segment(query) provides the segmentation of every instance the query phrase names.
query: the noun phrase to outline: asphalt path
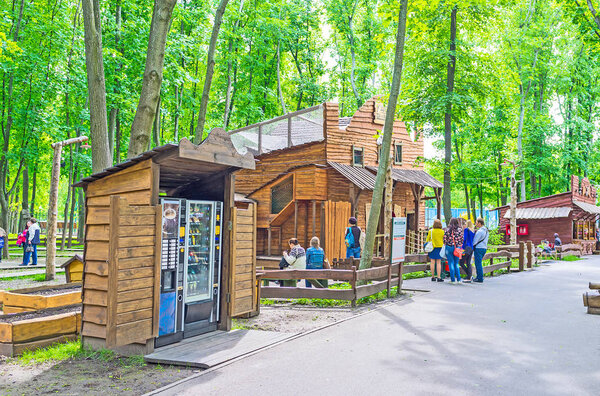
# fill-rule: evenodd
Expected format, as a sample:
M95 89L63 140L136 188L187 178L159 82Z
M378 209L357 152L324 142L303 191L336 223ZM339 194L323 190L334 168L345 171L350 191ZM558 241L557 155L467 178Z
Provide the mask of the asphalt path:
M397 303L276 346L217 369L200 374L161 392L165 395L362 395L396 394L421 395L600 395L600 315L586 315L581 296L587 289L589 281L600 281L600 258L594 256L577 262L559 262L543 265L531 271L500 276L488 279L482 284L465 284L433 283L426 279L406 281L405 287L431 290L412 299Z

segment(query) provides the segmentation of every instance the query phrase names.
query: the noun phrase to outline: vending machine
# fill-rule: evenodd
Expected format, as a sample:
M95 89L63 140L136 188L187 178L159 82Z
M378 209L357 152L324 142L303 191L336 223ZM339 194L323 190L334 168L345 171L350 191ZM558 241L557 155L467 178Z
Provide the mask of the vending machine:
M163 198L161 201L163 209L162 224L161 280L159 315L159 335L155 342L157 347L179 341L184 338L215 330L218 322L220 305L221 249L221 227L222 203L213 201L194 201L182 199Z

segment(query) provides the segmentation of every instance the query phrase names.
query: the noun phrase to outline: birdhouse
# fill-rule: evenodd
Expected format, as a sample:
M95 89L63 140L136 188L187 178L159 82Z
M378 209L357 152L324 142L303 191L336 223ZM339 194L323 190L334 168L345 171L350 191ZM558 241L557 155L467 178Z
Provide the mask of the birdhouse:
M64 268L65 270L66 279L67 283L78 282L82 282L83 266L83 259L80 255L76 254L70 259L61 265L61 268Z

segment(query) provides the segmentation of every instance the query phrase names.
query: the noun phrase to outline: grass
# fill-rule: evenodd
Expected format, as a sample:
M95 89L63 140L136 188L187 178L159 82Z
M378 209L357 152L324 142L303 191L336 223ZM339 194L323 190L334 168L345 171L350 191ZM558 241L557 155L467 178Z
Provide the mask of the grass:
M135 355L124 358L119 358L113 351L106 349L94 350L83 348L80 339L63 343L57 343L47 347L24 352L21 356L11 359L22 366L29 366L42 363L57 362L74 359L81 359L105 362L109 362L118 359L122 367L142 367L147 366L142 355Z
M560 260L565 261L571 262L573 261L577 261L581 260L581 258L574 255L569 255L564 257Z
M42 282L46 281L45 278L45 274L33 274L31 275L27 275L8 277L0 278L0 282L12 281L17 280L29 280L27 279L33 280L37 282ZM59 271L61 272L56 272L56 275L60 275L64 274L64 271Z

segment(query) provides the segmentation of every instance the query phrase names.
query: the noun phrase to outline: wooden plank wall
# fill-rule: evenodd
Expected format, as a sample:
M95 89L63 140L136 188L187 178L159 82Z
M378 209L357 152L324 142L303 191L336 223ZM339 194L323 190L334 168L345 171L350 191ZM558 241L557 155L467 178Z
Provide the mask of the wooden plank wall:
M108 295L108 277L109 243L111 234L110 225L110 203L111 195L119 194L132 206L149 206L153 205L154 165L151 160L147 160L109 176L91 183L86 188L86 227L85 240L86 246L84 255L85 263L84 269L83 292L82 335L106 340L106 335Z
M324 119L326 131L326 143L327 159L344 164L352 164L352 144L364 148L364 164L370 166L378 166L377 153L378 147L373 136L383 129L383 125L373 123L373 117L375 98L371 98L355 112L349 125L344 129L339 128L339 105L335 103L324 103ZM423 138L413 142L407 131L403 122L395 120L393 130L393 143L401 143L403 147L403 165L392 165L398 168L424 169L423 162L416 159L424 155Z
M325 254L330 263L333 262L333 258L345 258L346 254L345 238L344 237L348 219L350 216L351 206L349 202L339 202L327 201L325 204Z
M256 215L255 204L250 204L247 209L238 208L234 208L232 222L233 226L232 233L232 241L231 252L233 252L231 270L232 270L231 283L232 296L230 307L230 316L235 317L257 310L256 301L256 273L255 269L256 265L256 244L257 230L255 225L256 221Z
M259 161L256 164L256 170L250 170L245 169L235 172L235 190L237 193L248 194L253 191L276 178L280 175L295 167L313 164L326 165L325 146L325 142L314 142L283 150L279 150L256 157Z
M107 310L107 334L106 341L107 347L112 347L145 342L158 334L157 319L159 314L160 262L156 251L160 252L161 220L161 206L129 206L126 199L118 196L111 196L111 221L110 228L112 237L109 246L109 259L108 280L109 288Z

